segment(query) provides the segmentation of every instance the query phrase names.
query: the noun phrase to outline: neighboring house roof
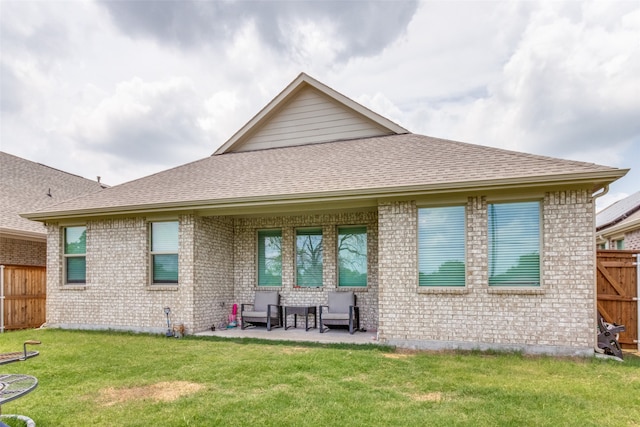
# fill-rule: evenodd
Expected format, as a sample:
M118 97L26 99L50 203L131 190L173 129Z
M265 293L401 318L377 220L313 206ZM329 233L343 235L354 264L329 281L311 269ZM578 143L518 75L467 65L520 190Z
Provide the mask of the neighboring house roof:
M0 151L0 235L19 238L46 239L46 231L43 224L20 217L20 213L31 210L49 209L57 203L89 193L95 192L103 188L99 183L6 153Z
M636 211L640 210L640 191L616 202L596 214L596 228L601 229L615 224L623 220Z
M626 174L627 170L510 151L414 134L302 74L212 156L204 159L101 191L23 216L36 220L59 219L76 217L192 210L205 214L256 213L339 207L376 207L380 197L407 196L491 189L562 185L587 185L595 191ZM329 103L331 112L339 111L352 124L363 120L372 126L363 128L375 134L352 138L351 128L341 133L333 127L320 138L302 139L296 137L296 130L309 128L293 119L290 113L309 99L315 99L311 104L325 106ZM256 136L265 136L265 129L274 129L273 121L281 122L282 114L287 115L290 127L289 138L277 138L265 144L263 138L256 143ZM312 114L305 110L305 123L315 125L324 122L324 107Z
M612 236L616 234L622 234L633 230L640 229L640 191L631 195L624 199L618 201L603 210L596 215L596 222L597 238L603 238L606 236Z

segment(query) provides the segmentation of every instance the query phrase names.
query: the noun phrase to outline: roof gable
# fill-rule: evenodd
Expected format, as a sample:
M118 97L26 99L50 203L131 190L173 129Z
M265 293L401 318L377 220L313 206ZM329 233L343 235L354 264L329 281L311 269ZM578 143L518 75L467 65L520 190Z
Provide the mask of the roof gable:
M253 118L213 154L219 154L303 145L341 140L409 133L406 129L379 115L305 74L301 74Z

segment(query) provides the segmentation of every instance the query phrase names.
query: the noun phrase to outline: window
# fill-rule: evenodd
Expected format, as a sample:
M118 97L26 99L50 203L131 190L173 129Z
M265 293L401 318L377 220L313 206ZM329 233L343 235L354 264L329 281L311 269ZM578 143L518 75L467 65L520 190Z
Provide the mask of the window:
M465 229L465 206L451 206L449 207L422 208L418 210L418 248L419 286L465 286Z
M150 224L151 236L151 257L152 283L157 284L178 284L178 221L171 222L154 222Z
M615 248L617 250L623 250L625 249L624 240L625 239L614 240Z
M365 226L338 227L338 286L367 286L367 230Z
M262 231L258 231L258 286L282 286L282 235L281 230L266 230Z
M512 203L490 204L488 208L488 219L489 285L498 286L540 286L540 202L525 202L523 203Z
M86 226L77 226L75 227L68 227L64 228L64 247L65 269L65 280L67 284L73 284L86 283Z
M298 229L296 233L296 284L300 287L321 287L323 280L322 229Z

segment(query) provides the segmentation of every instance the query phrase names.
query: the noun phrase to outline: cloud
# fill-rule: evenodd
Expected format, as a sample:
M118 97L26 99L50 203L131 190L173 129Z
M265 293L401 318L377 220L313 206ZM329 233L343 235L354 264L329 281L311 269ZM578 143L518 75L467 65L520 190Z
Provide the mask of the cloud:
M96 106L81 109L74 114L67 132L68 137L73 140L84 150L107 154L132 163L152 165L164 165L170 162L176 164L193 160L194 153L207 144L207 136L198 119L205 113L204 106L192 82L185 78L173 78L165 81L147 82L135 78L129 81L120 83L112 95L104 98Z
M357 56L371 56L380 52L403 33L417 9L418 1L312 1L308 2L288 1L205 1L190 0L178 1L114 1L104 0L99 3L106 9L120 30L132 37L150 37L161 43L167 43L183 49L199 48L204 45L219 46L231 41L247 25L254 25L262 42L272 49L293 57L314 53L305 48L313 44L308 41L329 40L335 44L335 60L341 62Z
M0 89L0 110L4 113L16 113L22 110L24 99L24 89L22 83L16 76L11 68L0 62Z
M449 138L524 151L583 160L597 158L606 164L620 164L620 154L632 144L640 143L640 121L636 119L640 106L640 87L638 83L640 72L640 45L637 41L639 35L640 11L631 3L551 3L540 3L530 11L528 23L499 73L486 83L486 94L478 96L470 92L466 98L437 100L422 104L413 117L428 117L427 121L419 124L419 131L438 129L444 130Z

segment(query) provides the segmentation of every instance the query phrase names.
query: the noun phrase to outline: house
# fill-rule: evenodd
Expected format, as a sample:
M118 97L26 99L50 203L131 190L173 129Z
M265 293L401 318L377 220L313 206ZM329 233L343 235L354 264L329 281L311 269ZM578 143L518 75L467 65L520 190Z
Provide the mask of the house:
M183 323L188 333L203 331L227 318L233 303L251 302L257 289L278 289L284 305L325 304L328 291L349 290L356 292L362 328L377 331L380 342L412 348L493 348L557 354L592 354L596 339L594 196L628 171L622 169L515 152L414 134L302 73L210 157L25 215L29 219L45 222L48 232L48 323L66 328L105 328L160 332L165 328L163 307L170 306L174 321Z
M103 188L99 183L0 151L0 265L8 269L20 266L24 272L39 266L41 271L46 265L47 249L47 230L42 223L22 218L19 213L31 210L46 209L63 201L89 193L98 191ZM46 289L45 274L34 274L27 276L35 281L30 289ZM13 310L27 311L29 301L22 295L19 301L11 302ZM2 310L9 302L10 294L2 302ZM3 292L8 293L12 290L3 288ZM0 324L5 320L5 316L1 316ZM20 326L9 323L8 327ZM43 277L38 284L38 277ZM5 287L10 286L5 282ZM12 311L7 309L5 313Z
M596 215L596 243L600 249L615 249L640 250L640 191L616 202L603 210Z

